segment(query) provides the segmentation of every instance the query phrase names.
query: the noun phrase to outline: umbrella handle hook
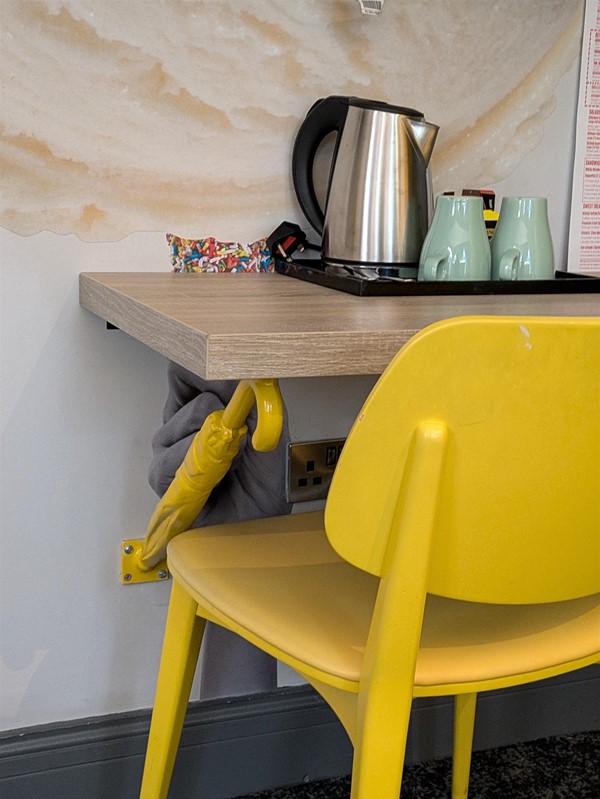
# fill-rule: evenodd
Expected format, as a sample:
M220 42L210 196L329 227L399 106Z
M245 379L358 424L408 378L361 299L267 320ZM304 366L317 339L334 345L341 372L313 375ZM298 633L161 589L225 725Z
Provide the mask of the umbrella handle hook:
M275 449L280 439L283 422L283 402L277 380L273 379L246 379L240 381L223 413L223 424L230 429L238 429L244 425L247 417L256 402L257 408L257 425L252 437L252 444L257 451L269 451Z

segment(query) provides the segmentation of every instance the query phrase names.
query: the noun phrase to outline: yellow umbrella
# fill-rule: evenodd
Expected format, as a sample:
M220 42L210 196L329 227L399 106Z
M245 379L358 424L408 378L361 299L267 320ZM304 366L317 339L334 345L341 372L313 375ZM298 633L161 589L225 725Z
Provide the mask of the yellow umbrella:
M144 540L123 541L122 581L128 583L164 579L167 575L166 568L162 563L166 556L167 545L172 538L190 528L205 504L212 490L226 474L248 429L245 423L253 405L257 404L257 425L251 442L257 451L271 451L277 446L281 433L283 421L283 403L277 381L272 379L241 380L225 410L214 411L205 420L200 430L195 436L169 487L159 502L149 522Z

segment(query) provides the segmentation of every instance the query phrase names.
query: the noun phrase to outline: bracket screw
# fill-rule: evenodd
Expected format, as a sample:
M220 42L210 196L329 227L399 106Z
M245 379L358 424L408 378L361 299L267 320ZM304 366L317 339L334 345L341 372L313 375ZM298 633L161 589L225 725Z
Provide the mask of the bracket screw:
M132 580L132 574L128 573L124 575L124 580L128 582Z
M123 554L129 555L133 553L134 549L132 545L131 544L127 544L129 545L124 546L123 552L125 553Z
M158 573L159 580L160 579L166 579L168 576L168 571L166 570L160 570Z

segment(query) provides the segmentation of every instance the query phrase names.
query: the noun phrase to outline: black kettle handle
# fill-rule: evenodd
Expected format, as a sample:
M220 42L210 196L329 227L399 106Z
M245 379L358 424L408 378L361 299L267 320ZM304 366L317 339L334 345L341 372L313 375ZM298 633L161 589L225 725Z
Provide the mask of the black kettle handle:
M323 233L324 215L316 196L313 180L313 166L317 150L320 144L327 135L334 131L340 132L347 116L349 98L341 96L329 96L315 102L308 112L298 131L294 144L292 158L292 169L293 183L298 201L308 221L319 234Z

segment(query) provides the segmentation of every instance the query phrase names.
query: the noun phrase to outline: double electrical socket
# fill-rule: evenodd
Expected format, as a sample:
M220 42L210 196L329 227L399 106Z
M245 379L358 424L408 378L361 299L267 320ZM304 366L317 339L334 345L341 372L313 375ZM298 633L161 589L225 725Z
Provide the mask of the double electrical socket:
M287 471L287 501L292 503L325 499L327 495L333 474L346 439L328 439L323 440L288 444Z

